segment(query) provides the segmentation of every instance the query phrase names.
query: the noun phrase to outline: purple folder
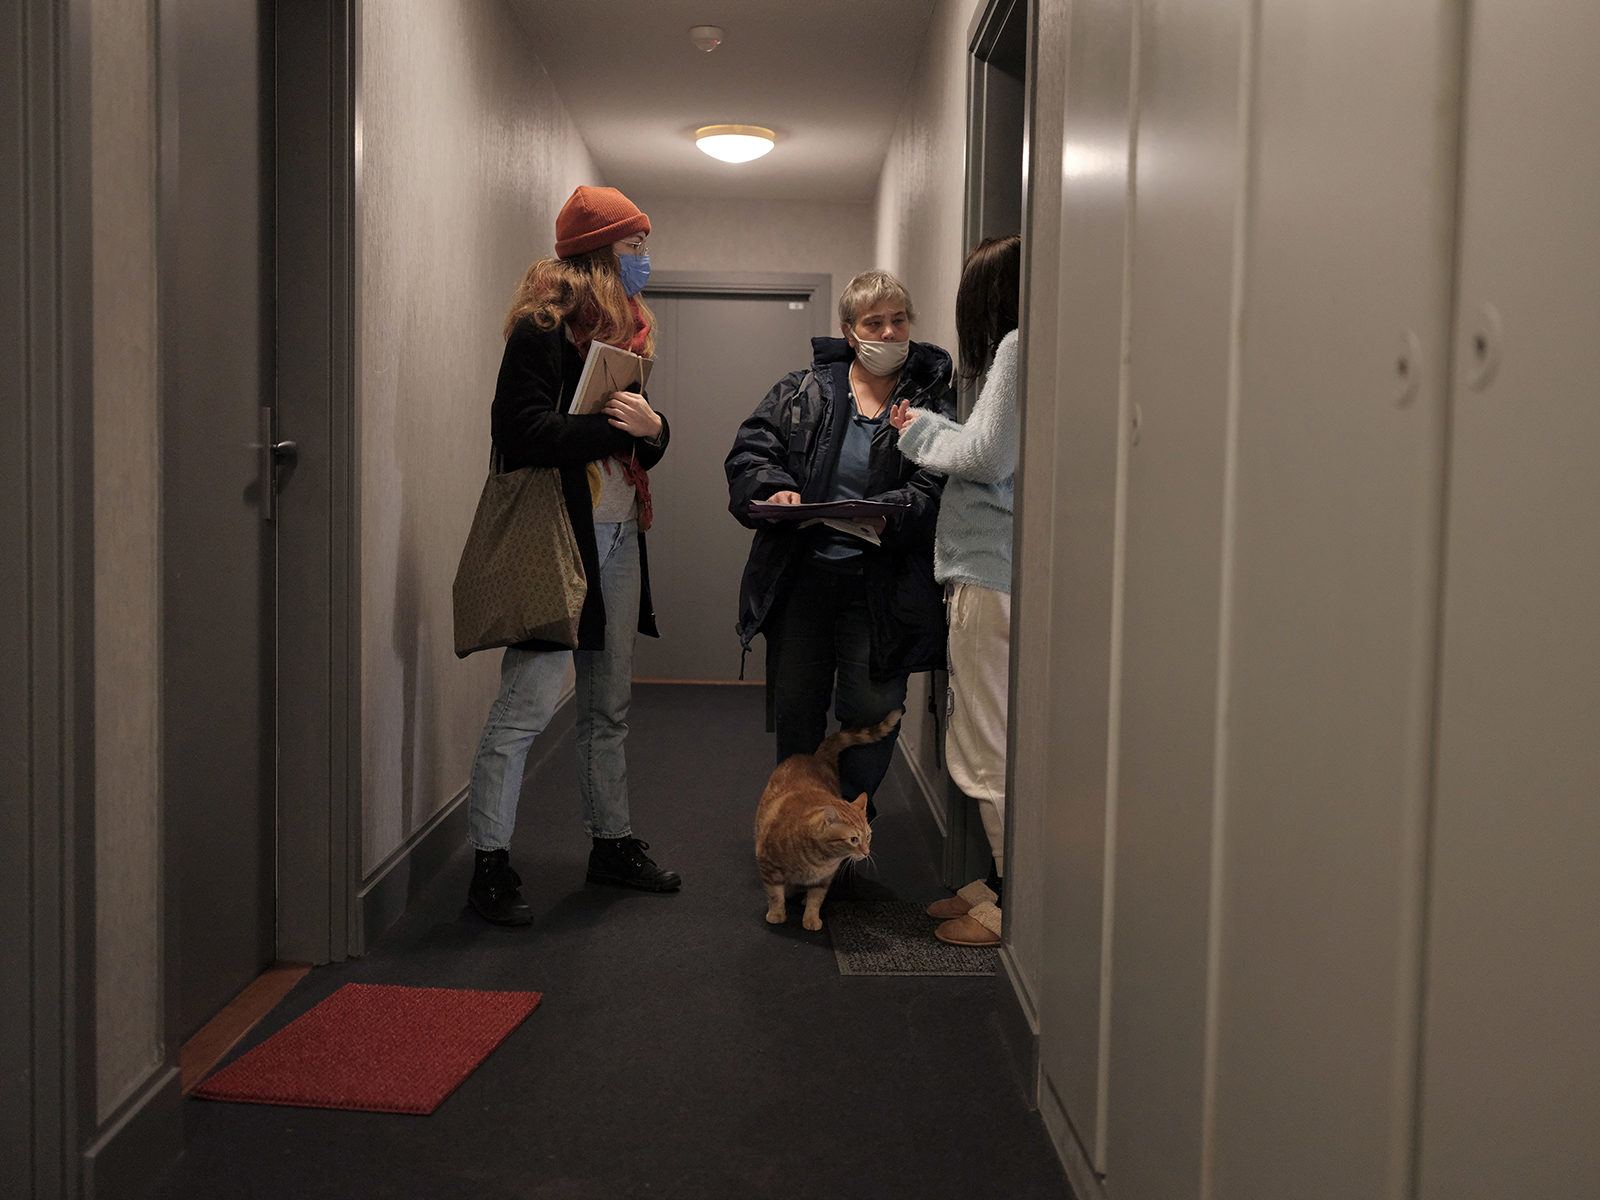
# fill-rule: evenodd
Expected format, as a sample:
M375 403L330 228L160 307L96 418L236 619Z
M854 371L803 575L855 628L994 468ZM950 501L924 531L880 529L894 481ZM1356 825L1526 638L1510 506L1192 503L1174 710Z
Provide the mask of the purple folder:
M908 510L910 505L868 500L854 499L830 502L803 504L778 504L766 502L752 502L749 506L749 515L754 519L792 520L797 521L829 518L847 520L858 520L868 517L888 517Z

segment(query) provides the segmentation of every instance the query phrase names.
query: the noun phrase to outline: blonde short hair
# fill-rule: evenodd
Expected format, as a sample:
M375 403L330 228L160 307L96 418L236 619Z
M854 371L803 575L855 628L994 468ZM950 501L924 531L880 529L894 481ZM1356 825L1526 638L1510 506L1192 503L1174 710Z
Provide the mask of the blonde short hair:
M852 328L858 316L885 301L893 301L904 306L908 322L915 323L916 318L913 304L906 286L888 271L874 269L857 274L845 287L839 302L839 314L842 324Z

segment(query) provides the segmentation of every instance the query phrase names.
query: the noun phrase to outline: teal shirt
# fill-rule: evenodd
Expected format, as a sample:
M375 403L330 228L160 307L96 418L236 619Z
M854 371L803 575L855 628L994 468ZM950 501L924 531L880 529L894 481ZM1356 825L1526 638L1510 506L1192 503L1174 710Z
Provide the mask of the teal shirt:
M864 418L856 409L852 398L852 413L839 454L833 491L827 500L864 499L869 473L870 449L875 435L887 419L887 411L874 418ZM860 559L866 544L860 538L825 527L819 527L811 556L822 565L837 570L861 570Z

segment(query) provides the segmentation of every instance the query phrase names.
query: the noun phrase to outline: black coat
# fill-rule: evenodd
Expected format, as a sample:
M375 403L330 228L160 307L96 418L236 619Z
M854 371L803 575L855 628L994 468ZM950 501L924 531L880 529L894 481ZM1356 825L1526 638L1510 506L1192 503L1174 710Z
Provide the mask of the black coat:
M670 436L664 415L660 444L632 436L611 425L603 414L567 415L584 362L562 327L544 333L526 316L515 324L504 351L491 412L492 438L507 471L532 467L559 467L567 510L574 530L588 584L580 620L578 650L604 650L606 615L602 593L587 463L614 455L636 453L639 464L648 471L661 460ZM651 597L645 534L639 531L641 582L638 632L658 637ZM558 650L566 647L534 638L515 647L524 650Z
M813 338L813 368L791 373L778 382L741 426L725 464L732 514L755 532L742 583L737 631L745 651L797 570L807 567L808 534L793 523L752 520L747 507L780 491L797 491L805 503L829 500L850 411L848 370L855 354L843 338ZM899 452L897 431L887 421L873 435L866 498L909 505L908 511L890 518L880 547L865 546L864 563L871 633L871 675L878 680L946 666L943 590L933 578L933 541L945 476L918 466ZM912 342L890 403L905 400L953 418L956 412L950 355L934 345Z

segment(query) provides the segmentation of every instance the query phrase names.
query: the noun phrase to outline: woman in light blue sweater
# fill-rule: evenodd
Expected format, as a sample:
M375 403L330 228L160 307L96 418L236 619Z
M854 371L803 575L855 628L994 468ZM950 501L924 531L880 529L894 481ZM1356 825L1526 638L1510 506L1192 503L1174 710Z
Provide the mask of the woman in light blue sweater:
M930 905L928 914L942 921L935 936L956 945L993 945L1000 942L1009 651L1013 492L1018 433L1016 385L1021 238L1014 235L983 240L968 256L957 293L956 318L962 376L970 384L988 367L981 394L964 425L930 411L899 404L891 413L902 453L917 464L948 475L937 523L934 556L935 578L946 587L949 617L949 725L946 756L953 781L977 801L996 865L989 879L969 883L953 898Z

